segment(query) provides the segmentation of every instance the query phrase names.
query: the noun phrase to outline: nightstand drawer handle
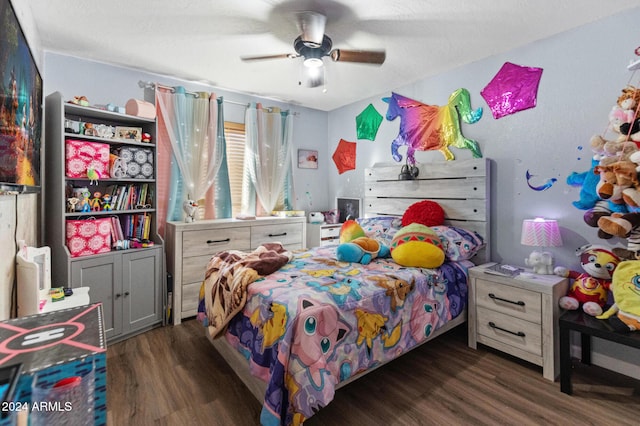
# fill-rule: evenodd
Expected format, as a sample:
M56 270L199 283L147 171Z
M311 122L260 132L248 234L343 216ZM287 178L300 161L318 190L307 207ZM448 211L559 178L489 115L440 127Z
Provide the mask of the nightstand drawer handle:
M499 330L515 335L519 337L525 337L525 333L520 331L519 332L515 332L496 326L495 323L491 322L488 323L488 324L491 328Z
M212 244L221 243L230 242L230 238L225 238L227 239L217 240L208 240L207 239L206 244Z
M521 306L525 306L525 302L521 301L513 301L495 296L493 293L489 293L488 296L492 299L501 301L505 302L510 303Z
M286 236L287 234L285 231L284 233L274 234L268 234L269 237L275 237L282 236Z

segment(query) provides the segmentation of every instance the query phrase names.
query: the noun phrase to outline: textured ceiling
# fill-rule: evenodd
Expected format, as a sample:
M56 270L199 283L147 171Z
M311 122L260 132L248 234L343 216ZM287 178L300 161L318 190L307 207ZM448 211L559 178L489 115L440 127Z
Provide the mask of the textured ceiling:
M326 111L372 96L450 69L536 41L639 5L639 0L459 0L339 0L245 0L225 1L199 0L121 0L97 1L74 0L29 0L40 44L44 50L135 68L182 79L205 82L224 89L252 94ZM325 57L326 87L309 88L298 84L301 77L301 58L245 62L239 59L243 56L293 53L293 41L299 34L294 15L303 9L321 12L328 16L325 33L333 39L334 48L371 50L386 49L386 62L380 66L334 62Z

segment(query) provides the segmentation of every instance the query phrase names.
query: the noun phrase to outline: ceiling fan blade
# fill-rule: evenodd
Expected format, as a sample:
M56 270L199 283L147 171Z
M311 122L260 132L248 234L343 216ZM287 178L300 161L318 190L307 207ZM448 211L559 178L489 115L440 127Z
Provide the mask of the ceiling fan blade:
M386 56L385 51L369 51L353 50L335 49L329 53L333 61L338 62L366 63L371 64L376 64L380 65L384 63Z
M291 59L299 57L301 55L291 53L289 54L283 54L267 55L257 56L241 57L242 62L243 61L249 61L264 60L279 59L283 59L290 58Z
M298 21L298 27L301 34L301 39L307 47L318 47L322 45L324 35L326 20L326 16L317 12L309 11L304 11L296 14Z

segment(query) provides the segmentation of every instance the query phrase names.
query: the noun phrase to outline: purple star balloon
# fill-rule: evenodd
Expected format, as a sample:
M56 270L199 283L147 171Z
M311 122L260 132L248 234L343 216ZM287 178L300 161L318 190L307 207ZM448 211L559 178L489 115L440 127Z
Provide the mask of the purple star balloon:
M506 62L491 81L485 87L481 92L482 97L484 98L490 108L495 119L523 110L535 107L538 87L542 73L542 68L520 66L509 62Z

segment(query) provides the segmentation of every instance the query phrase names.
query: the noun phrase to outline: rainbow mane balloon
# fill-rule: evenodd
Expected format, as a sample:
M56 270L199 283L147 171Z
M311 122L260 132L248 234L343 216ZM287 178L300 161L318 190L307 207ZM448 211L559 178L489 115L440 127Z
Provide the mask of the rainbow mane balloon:
M392 155L395 161L400 162L403 158L398 152L398 148L403 145L407 145L407 164L415 165L414 151L440 150L447 160L453 160L455 157L449 149L450 146L472 150L474 158L482 157L478 143L474 140L466 138L462 135L459 123L460 119L469 124L477 122L482 116L482 107L472 111L470 104L470 95L466 89L461 88L451 94L447 105L441 106L428 105L395 93L389 98L381 99L389 105L386 116L387 120L392 121L397 117L401 116L401 121L399 133L392 143Z

